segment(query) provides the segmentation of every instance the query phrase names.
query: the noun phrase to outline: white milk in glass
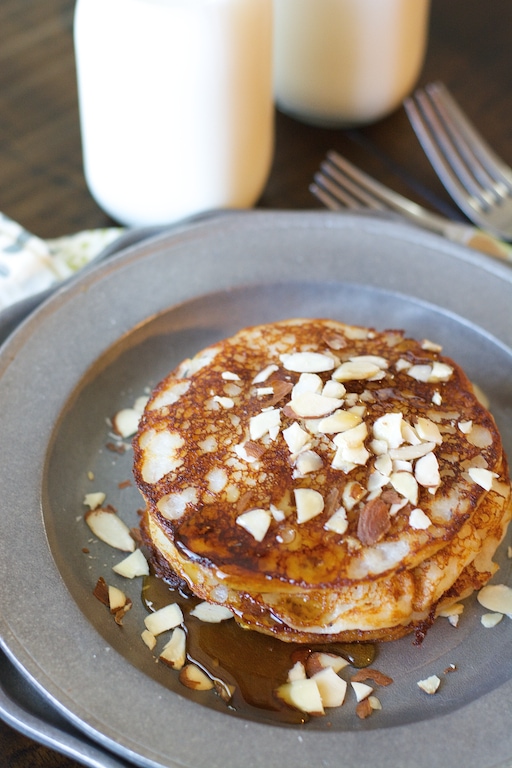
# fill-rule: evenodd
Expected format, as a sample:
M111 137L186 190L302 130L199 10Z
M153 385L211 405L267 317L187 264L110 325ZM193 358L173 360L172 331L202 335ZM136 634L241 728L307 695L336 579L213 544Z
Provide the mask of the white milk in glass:
M275 19L274 54L274 88L277 105L282 110L306 122L327 126L338 127L368 123L381 118L396 108L413 87L422 67L427 40L429 0L274 0Z
M272 35L272 0L78 0L75 13L75 45L84 169L87 185L98 204L118 222L131 226L167 224L199 212L219 208L252 206L261 194L269 173L273 151Z

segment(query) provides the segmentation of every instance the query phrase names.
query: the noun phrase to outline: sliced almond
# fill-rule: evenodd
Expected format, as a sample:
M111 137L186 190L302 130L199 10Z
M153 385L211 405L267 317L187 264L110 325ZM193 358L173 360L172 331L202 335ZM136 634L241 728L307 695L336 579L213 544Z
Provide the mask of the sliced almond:
M112 585L108 585L108 597L109 605L111 613L114 613L125 606L127 601L127 597L125 593L120 589Z
M304 665L301 661L297 661L291 669L289 670L287 680L288 682L292 682L295 680L301 680L307 678L306 670Z
M428 517L422 510L418 508L414 508L411 512L409 516L409 524L413 529L418 530L425 530L429 528L432 523Z
M348 524L347 513L344 507L340 507L327 521L324 525L324 529L331 531L340 535L344 534L348 528Z
M137 432L141 414L133 408L125 408L118 411L112 419L112 425L116 434L123 438L127 438L133 435Z
M180 682L188 688L194 690L200 690L202 691L214 689L214 683L202 669L195 664L189 663L182 667L179 676Z
M244 444L244 448L247 455L250 458L258 459L262 457L266 450L265 446L260 443L254 442L249 440Z
M339 407L339 401L337 398L327 397L323 395L312 392L302 392L292 398L290 402L290 406L294 413L300 418L321 418L331 413Z
M363 404L359 404L358 406L357 404L352 406L348 409L348 412L355 415L360 417L362 420L366 414L367 408L367 406Z
M332 378L325 383L323 387L322 392L323 395L329 397L333 397L341 400L346 393L346 389L344 385L340 382L334 381Z
M157 636L163 632L179 626L184 620L182 611L180 607L177 603L172 603L152 613L145 617L144 622L145 626L153 635Z
M92 532L97 538L111 546L122 551L133 552L135 549L135 542L131 535L128 526L121 520L113 509L100 507L96 509L88 511L85 515L85 520Z
M93 596L98 600L105 606L109 606L109 593L108 586L104 578L100 576L97 581L95 587L93 591Z
M413 445L403 445L394 449L390 449L389 456L394 460L409 461L413 461L422 457L431 452L435 448L436 444L433 442L424 442Z
M116 623L121 626L123 623L123 619L126 613L131 609L133 604L131 599L127 597L125 604L121 607L115 610L116 611L110 610L113 615Z
M413 473L413 465L411 461L399 460L394 459L393 464L393 472L398 472L402 471L406 472Z
M380 495L382 490L389 482L389 476L376 471L370 473L367 483L367 492L373 496Z
M322 394L323 382L321 377L315 373L301 373L300 377L292 389L292 398L297 396L301 393L309 392L311 393Z
M102 492L91 492L84 496L83 504L89 507L90 511L96 509L102 505L106 498L106 494Z
M270 364L263 369L253 378L252 383L256 384L265 382L272 374L278 370L278 366L275 364Z
M493 584L484 586L477 594L477 600L483 607L491 611L502 613L512 618L512 588L504 584Z
M258 397L262 397L266 395L272 395L274 394L274 390L272 386L268 386L266 387L260 387L256 388L256 393Z
M229 609L224 606L203 601L204 602L199 603L190 611L190 615L194 616L200 620L207 623L220 623L223 621L233 618L233 614Z
M417 481L422 486L430 488L437 488L440 484L440 476L438 460L433 452L430 452L419 458L415 465L414 474Z
M412 365L412 363L404 358L399 358L395 364L395 366L396 370L400 372L409 369Z
M273 407L281 401L292 391L293 387L292 382L278 379L280 380L273 380L269 388L260 388L260 394L262 389L268 389L272 390L267 394L272 394L271 400L266 401L267 407Z
M294 490L297 518L297 522L302 524L321 514L324 508L324 499L321 493L315 489L303 488L299 488Z
M433 442L439 445L443 442L443 439L439 428L436 423L429 419L424 417L419 417L415 425L416 432L421 439L428 442Z
M334 333L333 334L325 338L326 344L332 349L337 351L346 347L347 343L346 339L343 335Z
M403 438L405 442L411 445L417 445L422 442L422 441L417 432L404 418L401 424L401 429Z
M213 401L219 404L222 408L226 409L230 409L234 407L234 401L231 397L215 395L213 398Z
M387 686L393 683L393 679L376 669L367 667L360 670L351 678L352 682L364 682L369 679L379 685Z
M390 481L394 489L416 507L417 504L418 496L418 484L414 476L410 472L402 471L392 472L390 477Z
M223 371L221 374L222 379L226 381L240 381L240 377L235 373L230 371Z
M426 693L431 695L436 693L440 685L440 679L437 675L433 675L417 682L418 687Z
M179 670L183 668L186 660L186 635L184 630L180 627L176 627L173 631L170 639L163 649L158 659L174 669Z
M451 378L454 369L448 364L437 361L435 361L432 366L432 370L430 376L428 380L429 383L435 383L447 381Z
M156 647L157 641L156 637L148 630L146 629L141 633L141 637L145 645L151 650L152 650Z
M214 682L215 691L219 696L225 703L229 703L231 700L235 691L235 686L227 683L217 678Z
M373 710L370 700L370 696L357 703L356 709L356 715L361 719L365 719L371 715Z
M375 355L360 355L358 356L354 356L350 358L350 362L364 363L368 363L372 364L376 366L380 369L385 370L388 368L388 363L387 359L381 356Z
M406 374L412 378L418 381L426 383L428 382L432 373L432 366L428 364L417 364L409 367L405 369Z
M365 683L355 681L351 681L351 685L356 696L356 701L360 702L365 699L372 694L374 689L370 686Z
M332 441L338 447L358 448L361 447L368 434L367 426L365 422L362 422L357 425L340 433L336 434Z
M347 682L336 674L333 668L329 666L312 675L314 676L311 679L315 681L318 687L323 707L328 708L340 707L344 703L347 687Z
M498 475L490 470L479 467L472 467L468 469L468 473L472 480L483 488L488 492L492 487L493 479L498 477Z
M334 380L342 382L349 381L367 380L377 375L382 369L372 361L364 360L360 360L354 358L343 363L333 372L332 377Z
M280 424L280 409L269 408L271 409L262 411L258 414L250 418L249 427L250 439L254 441L257 440L270 433L274 433L277 428L278 431Z
M273 504L270 504L270 512L273 518L276 522L281 522L286 519L286 515L285 511L279 508Z
M363 443L351 445L340 441L336 452L330 465L335 469L338 469L348 473L357 465L364 466L370 457L370 455ZM343 435L337 435L338 438Z
M366 546L371 546L381 539L384 534L389 530L390 524L389 505L384 502L378 497L366 503L359 514L357 530L357 536L360 542Z
M306 351L280 355L280 359L285 369L294 372L323 372L332 370L335 366L335 362L331 356L315 352Z
M491 628L497 625L503 618L503 613L487 613L482 615L481 620L481 624L486 628Z
M307 450L300 453L297 457L295 463L295 471L294 476L304 476L313 472L319 471L323 465L323 461L319 454L311 450Z
M397 449L402 443L404 439L402 433L402 422L403 416L401 412L391 412L385 414L377 419L373 425L373 434L375 439L385 441L390 449Z
M362 422L361 416L356 413L340 409L320 421L318 427L319 433L330 434L344 432L355 427Z
M272 520L272 516L269 510L258 508L254 508L243 513L236 518L236 523L252 535L255 540L259 542L263 541Z
M311 677L318 672L331 666L335 673L336 673L348 666L349 662L339 655L330 653L317 651L309 654L306 660L306 671L308 676Z
M378 456L385 454L389 451L389 444L384 440L375 438L370 441L369 446L374 454Z
M345 486L342 493L342 499L343 505L347 511L351 511L356 504L366 495L367 491L358 481L350 481Z
M441 616L447 617L451 615L462 615L465 606L461 603L453 603L448 606L444 608L439 611L438 615Z
M324 715L324 710L319 690L315 679L300 679L283 684L276 689L276 696L283 701L289 706L303 712L313 715L320 716Z
M380 455L375 461L374 464L375 471L376 470L387 477L389 477L393 470L393 462L389 453Z
M140 549L137 549L120 562L113 566L112 570L123 577L131 579L149 574L149 565L144 555Z
M291 453L296 454L305 447L311 438L310 434L301 428L297 422L293 422L291 426L282 431L282 435Z
M440 352L442 351L442 347L440 344L433 342L428 339L424 339L423 341L422 339L421 345L422 349L435 352Z

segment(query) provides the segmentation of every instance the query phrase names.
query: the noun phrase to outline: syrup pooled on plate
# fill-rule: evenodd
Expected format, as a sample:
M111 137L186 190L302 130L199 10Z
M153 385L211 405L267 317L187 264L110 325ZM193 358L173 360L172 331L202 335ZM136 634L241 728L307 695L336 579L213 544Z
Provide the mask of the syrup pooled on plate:
M189 613L200 600L183 590L172 587L159 577L152 574L144 579L142 591L142 600L148 612L155 611L172 602L178 603L183 611L187 635L187 661L197 665L213 680L217 693L228 702L229 708L239 714L291 724L300 724L309 719L308 715L287 706L275 696L275 689L286 680L289 671L297 661L305 659L311 651L324 651L342 656L355 668L363 668L369 666L375 658L376 649L374 644L340 643L329 643L314 645L284 642L273 637L240 627L234 620L212 623L203 622Z

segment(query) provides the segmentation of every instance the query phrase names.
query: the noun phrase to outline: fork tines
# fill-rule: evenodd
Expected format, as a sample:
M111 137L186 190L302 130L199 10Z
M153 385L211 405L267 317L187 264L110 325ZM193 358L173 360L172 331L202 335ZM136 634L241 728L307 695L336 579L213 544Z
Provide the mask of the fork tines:
M512 237L512 209L507 207L512 204L512 170L500 159L467 118L443 84L433 82L404 102L406 112L422 146L436 172L450 194L468 217L478 224L486 226L508 237Z
M336 152L330 150L320 167L320 171L315 174L314 181L310 189L321 202L332 210L339 210L345 208L353 210L364 210L385 211L389 207L381 200L382 192L378 195L378 182L370 177Z

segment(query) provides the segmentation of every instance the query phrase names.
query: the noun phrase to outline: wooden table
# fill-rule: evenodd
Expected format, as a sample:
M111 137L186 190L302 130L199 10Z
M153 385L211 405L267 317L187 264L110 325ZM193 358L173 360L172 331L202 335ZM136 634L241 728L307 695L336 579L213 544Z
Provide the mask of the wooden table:
M73 0L2 0L0 7L0 210L40 237L53 237L89 228L107 226L112 223L92 199L86 187L82 171L72 39ZM378 124L355 130L325 130L304 125L278 113L276 117L276 151L273 169L259 206L274 209L303 209L320 207L307 188L327 149L334 148L390 186L450 216L461 218L426 160L402 108ZM510 43L512 12L511 0L432 0L432 9L429 48L420 83L441 79L446 83L497 151L512 165L512 49ZM0 768L73 768L77 763L35 743L0 722Z

